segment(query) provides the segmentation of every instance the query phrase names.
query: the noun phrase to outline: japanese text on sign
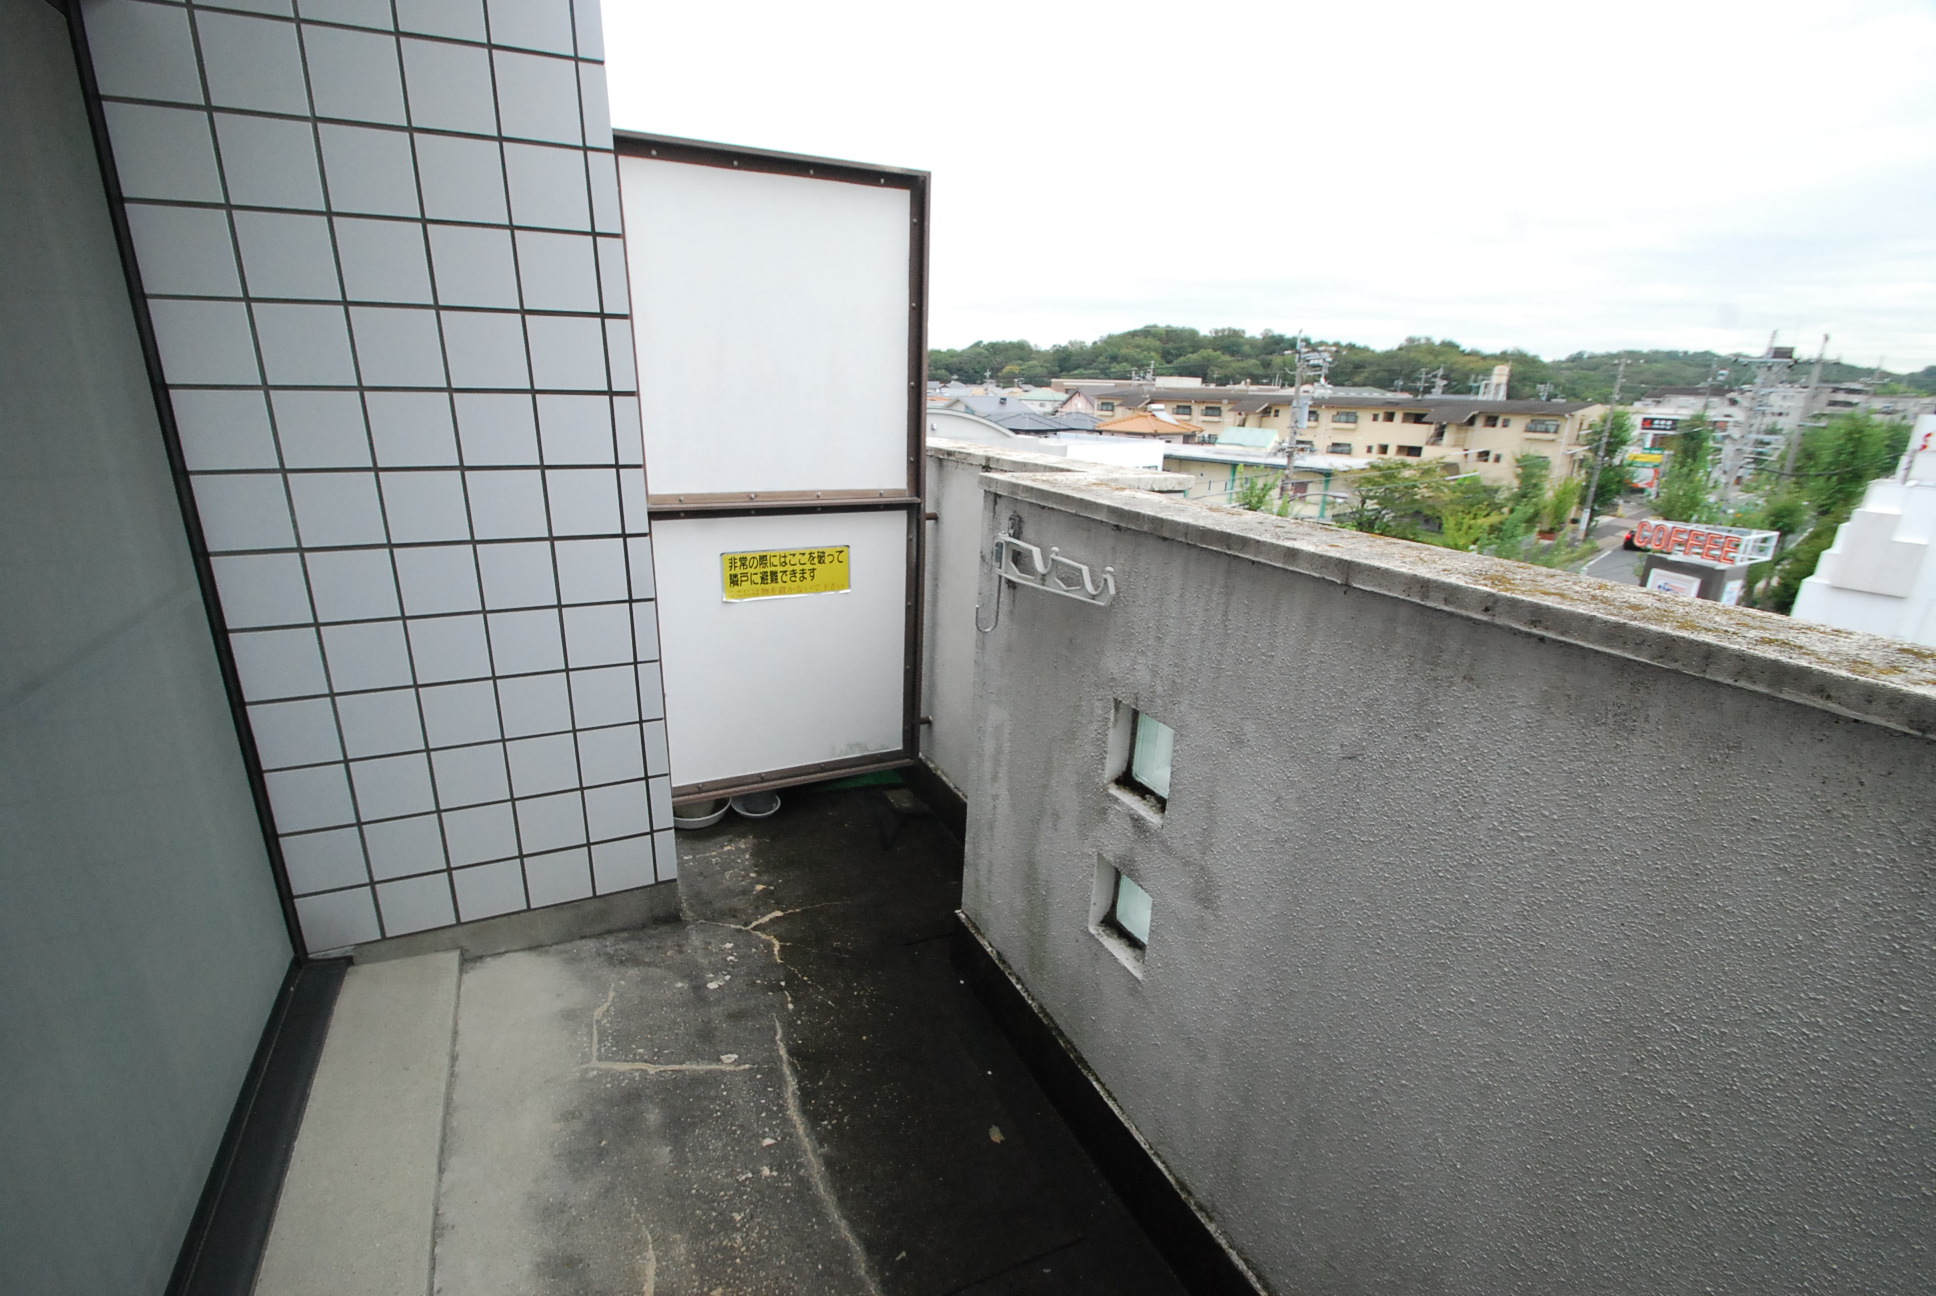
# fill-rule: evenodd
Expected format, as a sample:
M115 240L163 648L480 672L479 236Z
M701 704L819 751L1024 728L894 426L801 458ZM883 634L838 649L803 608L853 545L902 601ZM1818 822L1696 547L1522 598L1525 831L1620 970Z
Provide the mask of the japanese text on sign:
M842 592L850 590L850 557L848 545L818 548L725 554L721 556L724 598L729 601L778 596Z

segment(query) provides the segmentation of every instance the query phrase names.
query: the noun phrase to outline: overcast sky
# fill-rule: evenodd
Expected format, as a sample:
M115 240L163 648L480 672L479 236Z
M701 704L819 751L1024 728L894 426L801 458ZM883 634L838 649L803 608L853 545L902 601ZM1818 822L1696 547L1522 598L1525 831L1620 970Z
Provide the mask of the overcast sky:
M1294 330L1386 347L1413 333L1541 353L1659 347L1758 351L1772 328L1809 354L1828 332L1831 356L1903 370L1936 363L1936 5L1926 0L1643 0L1588 6L1545 0L1387 0L1159 5L1126 0L991 0L975 5L747 0L716 5L604 0L613 114L619 127L924 169L934 173L930 342L1024 337L1040 345L1152 323Z

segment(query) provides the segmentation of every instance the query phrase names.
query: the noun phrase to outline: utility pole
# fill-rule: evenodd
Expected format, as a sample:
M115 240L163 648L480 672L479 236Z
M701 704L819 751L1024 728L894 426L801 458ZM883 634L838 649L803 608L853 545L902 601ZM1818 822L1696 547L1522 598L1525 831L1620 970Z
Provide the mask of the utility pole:
M1825 357L1826 347L1831 335L1824 333L1803 399L1802 409L1794 427L1790 429L1785 448L1782 475L1784 482L1792 480L1800 442L1803 434L1803 427L1810 415L1809 405L1815 392L1818 388Z
M1590 536L1594 518L1598 483L1607 449L1613 418L1618 408L1625 369L1630 360L1623 355L1617 359L1616 378L1607 414L1605 415L1588 488L1580 540L1584 544Z
M1288 501L1299 438L1307 428L1313 398L1321 388L1329 388L1326 380L1333 357L1330 348L1310 347L1308 337L1300 337L1295 348L1295 393L1291 411L1291 428L1285 452L1286 458L1285 470L1279 485L1279 502Z

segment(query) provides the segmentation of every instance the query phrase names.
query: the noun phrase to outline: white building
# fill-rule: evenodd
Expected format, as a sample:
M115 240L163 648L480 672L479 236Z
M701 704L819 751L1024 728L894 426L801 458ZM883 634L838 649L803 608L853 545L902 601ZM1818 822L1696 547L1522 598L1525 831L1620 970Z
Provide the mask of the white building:
M1793 611L1794 617L1936 646L1936 564L1927 560L1932 538L1936 536L1936 414L1924 414L1919 420L1901 468L1894 477L1870 483L1861 506L1840 529L1833 546L1823 554L1815 573L1804 581Z

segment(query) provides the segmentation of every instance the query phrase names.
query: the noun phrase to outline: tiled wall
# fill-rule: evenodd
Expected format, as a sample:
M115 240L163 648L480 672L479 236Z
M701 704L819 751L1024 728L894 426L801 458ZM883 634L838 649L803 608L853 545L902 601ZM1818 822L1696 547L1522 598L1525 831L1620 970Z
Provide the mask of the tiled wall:
M136 253L305 939L312 951L636 887L675 875L650 546L616 184L594 0L229 0L221 4L87 0L85 21Z

